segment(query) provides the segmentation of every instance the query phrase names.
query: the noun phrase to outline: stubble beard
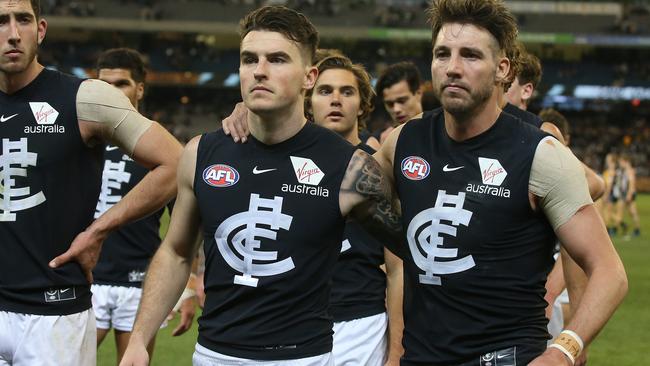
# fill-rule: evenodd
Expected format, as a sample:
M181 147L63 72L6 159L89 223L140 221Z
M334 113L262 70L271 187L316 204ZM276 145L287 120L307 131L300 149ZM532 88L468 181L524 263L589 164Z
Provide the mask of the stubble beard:
M494 86L490 84L486 84L478 89L468 91L469 96L465 98L450 98L444 97L442 91L439 91L437 97L441 102L443 109L453 116L459 121L466 120L472 117L491 97L494 91Z

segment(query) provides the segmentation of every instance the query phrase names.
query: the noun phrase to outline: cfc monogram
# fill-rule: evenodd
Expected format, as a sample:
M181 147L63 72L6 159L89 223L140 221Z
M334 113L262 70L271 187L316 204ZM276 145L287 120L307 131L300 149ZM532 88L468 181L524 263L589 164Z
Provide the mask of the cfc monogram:
M275 241L277 237L277 230L289 230L293 217L282 213L283 198L277 196L272 199L260 198L259 194L251 194L249 204L249 210L233 215L221 223L214 234L217 247L227 264L242 275L234 275L234 284L257 287L259 279L255 277L271 276L287 272L296 267L291 257L279 260L277 251L265 251L259 250L262 243L258 238L263 238ZM231 243L228 242L231 236ZM262 225L267 227L258 227Z
M410 251L416 265L425 273L419 275L419 283L433 285L441 285L441 278L437 275L450 274L465 271L476 265L471 255L459 259L449 260L458 257L458 248L443 248L444 240L441 234L455 237L457 233L457 226L461 225L468 226L473 212L463 209L466 194L462 192L457 195L449 195L443 190L439 190L434 207L422 211L411 220L407 230L407 237ZM452 225L442 224L442 220L448 221ZM436 258L442 258L447 260L441 262Z
M22 187L15 187L16 183L15 177L27 177L27 166L36 166L37 162L38 154L34 153L28 151L28 138L22 138L14 142L7 139L2 139L2 155L0 155L0 221L16 221L16 216L15 212L29 209L39 205L46 201L45 196L42 191L30 196L30 187L26 186Z
M125 171L126 164L124 161L116 162L109 160L105 160L104 169L102 176L102 183L101 190L95 212L94 218L97 218L114 205L121 200L122 196L118 194L112 194L114 190L120 190L123 183L128 183L131 177L130 173Z

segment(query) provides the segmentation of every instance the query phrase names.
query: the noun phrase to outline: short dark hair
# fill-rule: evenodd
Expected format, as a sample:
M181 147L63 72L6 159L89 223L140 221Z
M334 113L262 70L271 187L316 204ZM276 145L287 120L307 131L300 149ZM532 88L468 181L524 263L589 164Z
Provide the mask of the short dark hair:
M539 113L539 117L545 122L549 122L557 126L561 133L566 141L570 133L570 127L568 122L564 115L552 108L546 108Z
M422 83L422 79L419 71L416 65L412 62L408 61L404 61L393 64L389 66L383 71L378 80L376 86L377 93L381 98L383 95L383 91L402 81L406 81L409 87L409 90L414 94L418 91Z
M515 52L516 42L518 31L516 20L514 16L506 6L502 0L433 0L428 11L429 20L432 27L432 40L434 47L439 32L444 24L449 23L457 23L470 24L484 29L494 36L498 43L501 51L505 52L506 57L510 58ZM513 62L517 60L509 60Z
M30 0L30 3L36 19L40 19L41 11L40 0Z
M542 76L542 70L540 60L534 55L530 53L524 51L520 54L519 61L519 71L517 75L519 84L522 85L529 83L531 83L534 89L540 83Z
M350 59L336 50L322 50L321 55L330 54L322 59L315 65L318 69L319 75L327 70L336 69L346 70L352 73L357 81L360 99L360 109L362 113L358 118L358 125L359 131L365 129L367 121L374 108L373 101L375 94L370 82L370 76L362 65L353 63ZM309 89L305 101L306 106L305 110L309 112L311 105L311 96L313 93L313 89Z
M99 73L99 69L125 69L130 71L132 79L137 82L144 82L146 77L146 71L145 64L141 55L138 51L128 48L115 48L104 51L99 57L97 61L96 69Z
M319 40L318 32L312 23L301 13L283 6L265 6L248 13L240 22L240 43L249 32L261 30L280 33L288 39L299 44L308 58L306 63L311 64L315 57L316 49L318 48Z

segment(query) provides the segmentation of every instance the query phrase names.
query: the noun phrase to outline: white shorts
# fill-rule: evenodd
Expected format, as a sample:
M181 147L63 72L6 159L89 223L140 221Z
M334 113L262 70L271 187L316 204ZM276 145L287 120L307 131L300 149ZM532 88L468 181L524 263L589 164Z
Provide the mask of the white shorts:
M386 360L388 344L387 335L388 318L386 312L379 314L354 320L339 322L335 322L333 327L334 333L333 353L336 366L383 366Z
M305 358L289 360L265 361L253 360L234 357L221 354L208 349L197 343L195 347L195 351L193 355L193 366L334 366L334 361L331 353Z
M109 329L112 327L117 330L124 332L131 332L134 324L137 311L142 294L142 289L137 287L105 285L93 285L91 287L93 308L95 313L97 329ZM166 320L160 328L167 326Z
M24 314L0 311L0 366L63 366L96 365L96 333L94 313L90 309L82 312L63 316L49 316Z

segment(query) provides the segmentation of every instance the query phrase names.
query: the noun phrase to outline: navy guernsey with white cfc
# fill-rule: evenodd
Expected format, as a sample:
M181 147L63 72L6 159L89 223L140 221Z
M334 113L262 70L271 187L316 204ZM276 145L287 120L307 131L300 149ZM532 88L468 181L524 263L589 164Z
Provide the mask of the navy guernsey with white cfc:
M386 275L380 267L384 262L384 248L383 244L370 235L358 222L353 219L349 218L345 228L341 250L334 272L330 308L330 312L335 322L347 321L367 317L385 312ZM362 142L356 147L372 155L376 151Z
M99 260L93 272L94 284L134 287L141 287L145 275L145 271L151 259L160 245L161 240L159 235L160 221L164 208L155 213L130 224L124 226L109 234L103 245ZM96 219L117 203L136 185L140 182L149 171L137 163L116 146L107 146L104 155L104 170L102 176L101 190L94 215Z
M194 190L199 208L204 232L206 267L204 276L206 297L205 308L199 322L199 344L216 352L235 357L259 360L296 359L324 354L332 350L332 320L328 312L332 272L340 250L345 221L340 212L339 195L342 180L354 150L353 146L333 132L308 122L295 136L278 144L266 145L253 138L246 144L236 144L220 130L202 136L198 146Z
M396 187L401 201L404 227L408 243L404 264L404 312L405 329L403 341L405 350L401 365L455 365L479 359L481 355L513 346L520 350L544 350L548 336L544 297L546 277L553 264L552 252L555 241L553 230L543 214L532 211L529 201L529 177L536 148L545 133L503 112L493 126L482 134L461 142L453 141L446 132L443 112L438 110L411 121L403 127L396 146L394 169ZM517 366L531 361L517 359Z
M522 121L530 124L538 128L540 128L543 123L542 119L538 116L526 110L521 109L510 103L506 103L503 109L503 112L507 113L522 120Z
M76 110L76 95L82 80L59 72L44 69L30 84L10 95L0 92L0 251L0 310L39 315L65 315L84 311L91 307L90 287L78 263L70 262L56 269L48 268L49 261L67 250L75 237L91 224L101 182L103 146L88 148L81 139Z

